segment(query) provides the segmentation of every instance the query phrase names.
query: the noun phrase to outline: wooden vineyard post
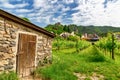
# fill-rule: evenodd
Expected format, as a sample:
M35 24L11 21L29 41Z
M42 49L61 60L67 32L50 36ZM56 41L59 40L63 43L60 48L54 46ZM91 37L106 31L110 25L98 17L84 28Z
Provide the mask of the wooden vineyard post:
M115 44L114 43L114 34L112 34L112 59L115 60L114 53Z

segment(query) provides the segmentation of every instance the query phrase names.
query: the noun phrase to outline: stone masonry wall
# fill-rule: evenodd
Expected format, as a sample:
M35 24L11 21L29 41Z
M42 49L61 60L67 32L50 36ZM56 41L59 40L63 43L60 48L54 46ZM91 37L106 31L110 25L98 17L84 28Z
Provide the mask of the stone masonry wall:
M38 65L42 66L47 63L51 63L52 61L52 54L51 56L52 52L52 39L46 36L41 36L39 37L38 38L37 51L37 56L36 61Z
M19 32L22 32L26 34L33 34L37 35L36 53L36 59L35 63L36 62L35 66L47 64L45 63L51 63L51 61L52 55L51 57L52 49L52 38L46 35L44 35L44 34L33 30L20 24L18 24L14 22L8 20L4 18L0 17L0 72L5 71L16 71L16 58L18 43L18 36Z

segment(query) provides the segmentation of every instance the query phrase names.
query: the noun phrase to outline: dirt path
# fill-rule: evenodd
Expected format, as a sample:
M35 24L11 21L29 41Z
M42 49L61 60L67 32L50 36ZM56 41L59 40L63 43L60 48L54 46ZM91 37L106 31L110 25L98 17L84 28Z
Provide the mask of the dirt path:
M94 73L90 76L88 76L84 74L78 73L74 73L75 77L76 75L78 79L76 80L84 80L88 79L93 80L104 80L104 76L99 74Z
M33 76L29 76L25 77L19 79L21 80L41 80L43 79L37 78L33 78Z

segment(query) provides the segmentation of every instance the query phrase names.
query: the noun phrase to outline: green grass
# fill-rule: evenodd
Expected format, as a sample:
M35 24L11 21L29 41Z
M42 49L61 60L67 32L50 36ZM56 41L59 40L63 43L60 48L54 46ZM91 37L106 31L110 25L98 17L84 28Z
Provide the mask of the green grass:
M52 57L53 55L53 61L51 65L48 65L40 67L35 70L35 72L38 76L43 78L43 80L76 80L79 78L73 73L78 73L86 76L86 79L84 80L90 80L90 77L93 76L94 73L98 75L96 76L100 75L104 76L104 80L120 80L120 53L117 51L116 50L117 54L115 54L115 61L110 58L110 56L106 55L103 54L105 53L93 45L83 49L78 52L76 50L76 46L75 48L76 42L70 42L72 41L67 42L65 41L61 41L58 45L56 41L54 46L54 43L53 46L54 47ZM13 72L11 72L7 74L5 73L0 74L0 80L18 80L18 79L17 75ZM80 50L80 45L84 44L86 45L90 45L90 43L88 44L85 42L80 42L79 48ZM55 50L56 46L59 46L60 48L59 50ZM106 53L109 54L109 53L110 52Z
M91 79L88 77L92 76L93 73L99 74L104 76L104 80L119 80L120 78L120 62L119 60L120 56L118 56L116 57L116 61L111 60L109 57L104 56L102 52L100 50L93 46L91 46L83 50L78 53L77 53L75 48L64 49L55 51L54 49L53 52L53 63L50 65L43 67L41 67L36 70L37 74L38 74L44 78L50 80L77 80L77 77L73 74L76 73L85 74L87 76L86 79L87 80Z
M70 70L68 70L69 68L67 67L69 67L73 64L74 60L73 62L71 60L70 62L68 61L73 59L70 58L74 56L70 56L71 55L74 53L70 54L68 52L73 52L76 50L74 49L71 50L70 48L70 50L66 49L67 50L55 51L53 53L53 64L49 66L37 69L36 71L41 74L42 72L42 76L46 78L49 78L53 80L75 80L78 78L72 74ZM64 53L67 52L66 55L65 57ZM69 55L70 57L68 57Z
M4 72L0 74L0 80L18 80L18 78L17 74L13 73L15 72L6 73Z

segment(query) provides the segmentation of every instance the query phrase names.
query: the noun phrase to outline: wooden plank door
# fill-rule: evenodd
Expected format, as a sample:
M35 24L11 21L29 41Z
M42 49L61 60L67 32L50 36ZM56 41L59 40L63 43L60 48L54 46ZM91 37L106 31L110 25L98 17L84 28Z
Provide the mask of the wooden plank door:
M16 65L17 69L17 73L21 76L23 77L26 76L30 75L31 71L35 68L35 58L36 44L36 36L32 35L24 34L20 33L19 35L18 46L17 61L17 67Z

